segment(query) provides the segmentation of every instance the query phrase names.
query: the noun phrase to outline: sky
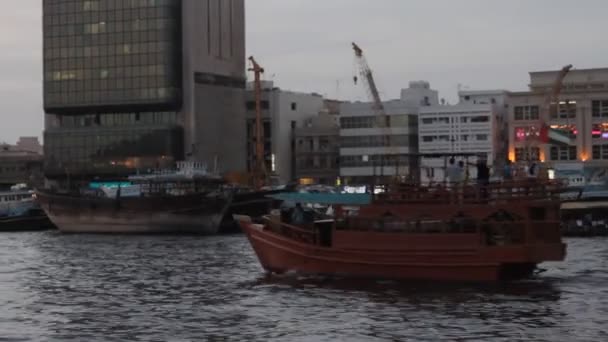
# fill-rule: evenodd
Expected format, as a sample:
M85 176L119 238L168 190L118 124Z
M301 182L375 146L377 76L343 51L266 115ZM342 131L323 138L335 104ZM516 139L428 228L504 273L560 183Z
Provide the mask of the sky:
M525 90L529 81L528 71L553 70L572 63L577 68L608 67L608 45L605 35L608 30L608 20L604 19L608 6L605 0L362 0L245 0L247 8L247 55L253 55L266 69L266 79L273 80L276 86L290 90L319 93L331 98L347 100L367 100L362 85L354 86L352 79L356 69L350 42L356 41L364 50L384 99L398 98L400 92L411 80L427 80L448 102L455 103L459 86L471 89L488 89ZM1 0L0 7L0 141L14 143L19 136L41 136L43 131L41 0Z

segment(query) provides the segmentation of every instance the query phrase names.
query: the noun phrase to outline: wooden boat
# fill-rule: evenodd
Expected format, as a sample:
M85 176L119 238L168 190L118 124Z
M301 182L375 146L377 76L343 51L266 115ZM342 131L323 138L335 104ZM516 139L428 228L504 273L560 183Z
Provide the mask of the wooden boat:
M20 188L5 192L0 192L0 231L8 231L12 232L45 230L53 228L52 224L44 213L34 199L34 192L24 188Z
M538 264L547 261L561 261L565 258L566 246L561 239L559 216L559 199L560 185L549 181L494 183L480 189L474 185L457 187L406 185L392 186L383 194L374 195L370 204L360 206L357 211L347 211L340 205L335 206L336 218L331 220L292 223L283 215L267 215L262 223L256 223L246 216L238 218L263 268L269 272L278 274L293 271L304 274L401 279L456 281L493 281L527 277L533 274Z
M37 198L42 208L61 232L68 233L122 233L127 234L174 233L217 234L220 224L230 204L231 198L230 194L222 191L223 180L207 175L162 174L156 175L130 177L131 185L124 187L81 190L76 193L60 193L52 191L37 191Z

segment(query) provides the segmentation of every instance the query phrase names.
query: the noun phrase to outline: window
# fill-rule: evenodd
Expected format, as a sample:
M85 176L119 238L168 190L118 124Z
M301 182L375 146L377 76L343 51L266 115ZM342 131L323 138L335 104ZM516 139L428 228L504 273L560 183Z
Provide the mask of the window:
M488 139L488 135L486 134L480 134L476 135L476 140L479 141L487 141Z
M537 147L532 147L528 148L516 148L515 151L515 157L516 161L539 161L540 151L541 150Z
M594 160L608 160L608 144L604 144L600 145L594 145L592 151Z
M518 121L527 120L538 120L539 118L539 107L537 106L515 106L514 109L514 119Z
M247 111L248 110L256 110L256 102L254 101L248 101L246 104ZM269 109L269 101L265 100L261 100L260 105L262 110L266 110Z
M569 119L576 118L576 113L577 109L576 106L576 102L568 101L563 101L565 102L560 102L557 106L557 110L553 113L551 114L551 118L554 119Z
M471 120L472 123L478 123L489 122L489 116L475 116L477 117L472 117Z
M604 117L608 117L608 101L606 100L601 100L603 101L595 100L597 101L592 101L592 116L597 118L601 117L606 118Z
M297 103L293 102L291 104L291 109L292 111L296 111L297 109Z
M577 146L552 146L550 150L550 159L553 161L572 161L577 160Z

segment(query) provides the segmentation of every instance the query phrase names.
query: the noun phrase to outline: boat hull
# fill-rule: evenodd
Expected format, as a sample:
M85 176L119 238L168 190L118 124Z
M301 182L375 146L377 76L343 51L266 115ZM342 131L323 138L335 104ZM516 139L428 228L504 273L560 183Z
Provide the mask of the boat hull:
M278 274L290 272L312 275L324 275L361 278L423 280L476 282L494 282L503 279L526 278L536 270L536 262L524 258L512 257L505 262L495 261L491 254L480 248L423 250L355 250L321 247L298 242L264 229L262 225L241 221L241 225L258 257L262 266L266 271ZM547 248L555 250L555 258L560 259L565 247L561 244Z
M7 218L0 218L0 231L5 232L37 231L42 231L52 229L54 228L54 226L46 215L37 215L33 216L26 216Z
M228 199L222 196L185 196L170 198L126 198L118 200L110 199L102 199L80 198L72 196L38 193L38 200L51 221L63 233L153 234L170 233L216 234L229 203Z

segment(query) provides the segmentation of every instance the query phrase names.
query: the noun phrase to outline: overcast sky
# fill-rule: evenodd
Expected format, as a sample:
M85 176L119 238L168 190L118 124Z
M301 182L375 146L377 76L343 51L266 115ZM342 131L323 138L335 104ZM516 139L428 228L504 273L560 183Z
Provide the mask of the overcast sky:
M606 17L608 2L604 0L377 0L247 0L247 38L248 54L254 54L267 71L267 77L284 89L321 93L333 98L365 100L364 90L353 85L354 63L350 42L355 40L364 48L383 97L387 99L397 97L400 90L412 80L428 80L444 99L455 103L458 84L474 89L494 89L523 90L528 86L528 71L556 69L571 62L577 68L608 67L608 21ZM2 0L0 15L0 116L0 141L15 142L19 135L40 135L43 128L41 26L41 0Z

